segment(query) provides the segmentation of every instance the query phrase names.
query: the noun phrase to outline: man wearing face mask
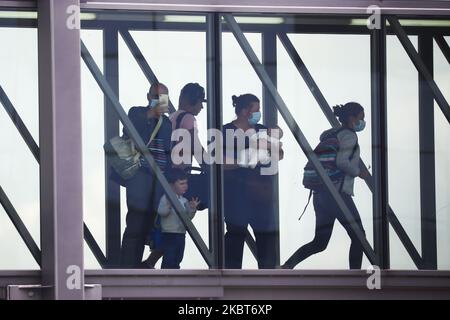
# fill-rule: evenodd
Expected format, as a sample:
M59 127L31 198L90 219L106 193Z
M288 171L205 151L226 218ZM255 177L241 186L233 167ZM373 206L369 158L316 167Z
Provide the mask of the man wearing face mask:
M344 175L343 179L335 184L336 189L340 192L341 196L363 234L365 233L358 210L352 198L355 178L359 177L366 180L370 175L368 171L361 171L359 166L360 158L360 151L357 133L365 129L364 110L360 104L354 102L350 102L344 105L334 107L334 113L338 118L342 125L339 129L330 129L322 133L320 140L323 141L332 135L337 138L339 142L339 149L336 156L336 166ZM352 230L343 213L337 206L330 192L324 188L313 192L313 201L316 217L315 235L314 239L297 250L286 262L281 268L286 269L292 269L299 263L310 256L314 254L325 250L331 237L335 220L337 219L346 230L351 240L351 244L349 252L349 263L350 269L360 269L362 264L363 250L361 244Z
M126 193L128 212L126 218L126 226L122 241L121 256L121 268L140 268L144 266L141 263L147 235L148 235L155 217L156 207L162 194L161 188L156 176L145 159L141 157L141 167L134 177L127 181L126 189ZM159 168L164 172L171 167L170 158L171 134L172 130L170 121L164 113L168 112L168 89L163 83L156 83L151 86L147 95L148 105L144 107L132 107L129 111L128 116L141 138L147 145ZM128 136L125 129L123 135Z

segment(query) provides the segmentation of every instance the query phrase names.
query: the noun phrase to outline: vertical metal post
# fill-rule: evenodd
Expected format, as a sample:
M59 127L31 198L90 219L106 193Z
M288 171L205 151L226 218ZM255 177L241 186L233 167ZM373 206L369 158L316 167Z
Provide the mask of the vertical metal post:
M421 226L422 256L425 269L437 269L437 246L436 223L435 179L435 159L434 136L434 98L426 79L419 73L419 130L420 152L420 189L421 211ZM418 53L432 77L433 75L433 39L432 35L419 35L418 40Z
M372 154L373 170L373 220L374 250L378 257L379 263L379 267L383 269L389 269L390 264L389 255L389 230L388 213L389 209L388 194L388 174L387 151L388 153L387 139L386 78L386 21L383 16L381 24L381 29L374 29L371 34L371 70L372 130L372 138L373 150Z
M262 32L262 63L264 66L267 73L275 86L277 86L277 37L276 32L269 31L269 32ZM274 100L265 86L263 86L263 96L262 100L263 104L263 122L267 127L272 128L278 124L278 112ZM278 174L274 176L273 187L273 202L272 213L276 216L277 226L277 230L279 230L279 181ZM280 244L279 231L277 237L276 265L280 265Z
M211 13L207 15L207 96L208 104L207 108L208 116L208 128L214 128L222 130L222 92L221 61L221 17L219 13ZM218 164L213 164L210 169L210 197L209 220L209 247L213 254L214 268L224 268L224 231L223 208L223 170L222 166Z
M120 263L121 235L120 186L115 182L110 179L112 168L106 156L105 158L105 188L106 192L105 196L106 230L106 255L108 267L111 268L119 267ZM107 81L118 98L119 95L119 77L118 54L118 29L109 27L105 29L103 33L104 65L104 74ZM109 141L112 137L119 135L119 119L109 99L105 95L104 102L104 131L105 141Z
M38 10L39 101L40 167L41 242L42 254L42 285L47 288L44 292L44 299L84 299L83 231L82 172L81 121L80 54L79 7L79 0L42 0L37 2Z

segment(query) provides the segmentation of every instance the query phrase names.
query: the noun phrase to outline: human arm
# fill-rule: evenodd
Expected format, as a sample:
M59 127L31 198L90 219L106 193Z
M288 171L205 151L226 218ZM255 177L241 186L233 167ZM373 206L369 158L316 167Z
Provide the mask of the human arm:
M159 215L163 216L167 216L170 214L172 207L171 203L168 200L166 196L167 195L163 195L159 203L158 209L157 211Z

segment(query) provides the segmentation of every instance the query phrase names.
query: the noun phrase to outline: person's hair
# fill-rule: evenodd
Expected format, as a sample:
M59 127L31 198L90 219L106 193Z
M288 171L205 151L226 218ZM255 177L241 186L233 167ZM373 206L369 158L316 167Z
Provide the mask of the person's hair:
M188 104L192 106L198 103L199 100L204 101L205 101L205 90L202 86L197 83L187 83L182 89L180 93L179 100L179 106L184 106Z
M168 181L168 182L172 184L176 182L177 181L183 180L187 180L188 178L187 174L181 169L177 168L173 168L166 173L166 178Z
M235 109L235 112L237 116L243 109L245 109L249 108L251 103L257 102L259 103L260 101L255 95L251 94L243 94L239 96L233 95L232 98L232 104Z
M347 125L348 121L351 116L355 117L359 115L360 113L364 111L364 109L359 103L353 102L349 102L344 105L337 105L333 107L333 112L335 116L337 116L342 125Z
M154 90L160 86L164 88L168 89L167 86L162 83L158 82L153 82L155 83L152 83L149 89L148 94L152 94L152 90Z

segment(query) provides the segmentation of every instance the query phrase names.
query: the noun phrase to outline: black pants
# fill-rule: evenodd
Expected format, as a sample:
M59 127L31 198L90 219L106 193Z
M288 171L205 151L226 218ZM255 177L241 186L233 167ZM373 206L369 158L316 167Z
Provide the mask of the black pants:
M230 269L238 269L242 268L243 252L244 244L247 231L247 227L237 226L227 223L226 225L227 231L225 235L225 268ZM275 268L277 255L277 242L278 232L260 232L254 231L256 240L258 269L270 269Z
M162 238L163 258L161 266L162 269L180 269L180 264L182 260L184 255L185 245L185 234L177 233L166 233L162 232Z
M331 237L334 224L336 219L340 222L347 232L351 239L351 243L349 255L349 259L350 269L360 269L362 264L363 250L356 236L350 227L341 210L340 211L330 193L326 192L315 193L313 197L316 219L315 235L314 239L297 250L294 254L285 264L286 267L293 268L299 263L310 256L314 254L325 250ZM361 231L365 234L358 211L351 196L341 192L342 198L349 209L355 221L358 225Z
M121 268L139 268L141 263L147 237L150 231L151 225L156 213L156 207L161 193L155 176L151 175L148 171L141 169L131 180L127 182L126 194L128 210L126 218L126 226L122 240L121 257Z

